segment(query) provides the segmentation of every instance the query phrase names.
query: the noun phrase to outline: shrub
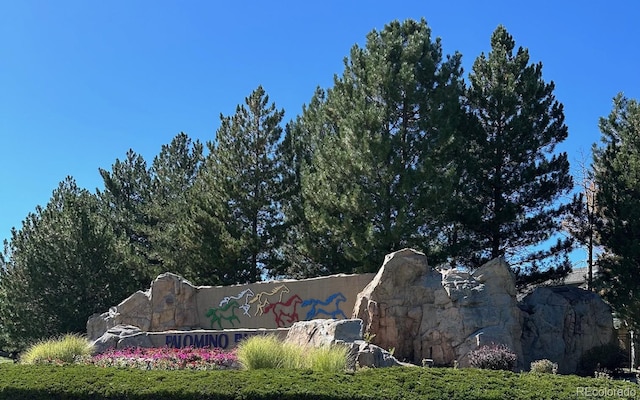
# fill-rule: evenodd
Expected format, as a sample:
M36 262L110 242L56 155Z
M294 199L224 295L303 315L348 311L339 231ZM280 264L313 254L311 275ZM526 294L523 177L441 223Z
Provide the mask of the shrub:
M89 356L93 349L91 342L84 337L73 334L67 334L57 339L42 341L31 346L21 355L20 362L24 364L50 363L57 364L66 364L73 363L78 357Z
M558 364L554 363L547 359L541 359L543 360L538 360L531 363L531 372L536 373L545 373L556 374L558 369Z
M471 366L476 368L496 370L506 370L510 371L514 369L517 358L515 354L510 350L508 346L501 344L492 344L479 347L479 348L470 352L469 357L469 361Z
M615 371L625 367L628 360L628 354L616 344L611 343L605 345L597 346L584 353L579 362L578 367L578 374L584 376L593 376L596 371L600 369L605 369L611 371Z

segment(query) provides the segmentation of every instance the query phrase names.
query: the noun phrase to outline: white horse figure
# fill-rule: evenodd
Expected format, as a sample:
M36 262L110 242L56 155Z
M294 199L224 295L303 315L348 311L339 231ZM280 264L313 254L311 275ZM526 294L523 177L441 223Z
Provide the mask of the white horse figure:
M219 305L219 308L223 306L233 299L234 300L238 300L245 297L245 301L244 304L240 305L239 308L242 309L244 314L250 317L249 310L251 306L248 300L256 294L249 288L242 291L238 294L234 296L228 296L222 299Z

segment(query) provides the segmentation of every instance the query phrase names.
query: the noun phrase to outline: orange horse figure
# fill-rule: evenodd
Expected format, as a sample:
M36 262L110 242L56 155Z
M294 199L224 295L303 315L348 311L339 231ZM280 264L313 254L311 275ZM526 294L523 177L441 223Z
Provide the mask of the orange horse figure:
M278 327L284 327L295 322L299 320L299 317L297 313L297 306L302 303L302 299L296 294L289 298L286 302L282 302L270 303L264 308L264 312L268 314L271 310L275 317L275 321Z

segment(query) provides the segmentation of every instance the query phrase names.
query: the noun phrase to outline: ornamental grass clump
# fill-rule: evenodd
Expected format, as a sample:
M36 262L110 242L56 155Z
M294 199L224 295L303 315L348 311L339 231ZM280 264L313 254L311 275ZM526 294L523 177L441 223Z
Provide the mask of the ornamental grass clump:
M495 370L503 370L512 371L515 366L517 358L516 354L512 352L510 348L503 344L492 344L479 347L479 348L470 352L469 357L470 366L477 368Z
M260 369L268 369L285 368L284 358L285 350L281 341L275 335L257 335L241 341L237 348L237 354L238 360L242 367L249 370Z
M307 369L328 372L340 372L346 369L349 351L345 346L336 346L317 348L308 348L284 342L275 336L271 335L253 336L241 342L237 349L237 357L242 367L249 370L262 369Z
M69 364L75 362L76 359L88 356L92 353L93 346L87 338L73 334L68 334L56 339L38 342L27 349L20 357L20 362L24 364Z
M340 372L345 370L347 366L347 362L350 351L346 346L333 346L329 347L314 348L308 355L310 369L315 371L332 372Z

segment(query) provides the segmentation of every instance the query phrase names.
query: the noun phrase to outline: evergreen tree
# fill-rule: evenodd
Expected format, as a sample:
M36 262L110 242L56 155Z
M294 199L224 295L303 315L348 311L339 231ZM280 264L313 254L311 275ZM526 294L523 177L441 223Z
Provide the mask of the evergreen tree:
M322 135L309 164L303 165L301 183L305 216L315 237L325 237L324 251L336 253L336 260L319 259L319 262L332 262L323 269L328 272L372 271L378 268L387 253L409 246L430 250L432 242L439 239L443 210L452 189L456 168L451 156L455 142L454 134L460 127L464 119L459 99L463 92L459 55L443 58L440 40L431 41L431 32L425 21L407 21L403 23L392 22L380 32L374 30L368 35L365 47L353 46L342 76L335 78L334 87L327 91L326 104L322 104L321 119L309 114L318 112L315 107L307 108L296 128Z
M567 251L571 241L560 240L551 246L544 246L561 228L561 221L570 205L560 203L562 196L568 194L573 185L566 153L554 154L555 146L565 140L568 132L564 120L563 106L554 98L554 83L545 83L542 77L542 63L529 64L529 52L521 47L514 53L515 41L503 26L498 26L491 38L491 50L488 55L482 54L475 60L466 97L468 109L476 119L476 128L465 131L467 150L464 182L467 207L462 227L477 245L468 249L464 264L475 266L495 257L503 257L522 271L537 272L544 260L561 260L559 273L566 273L568 266Z
M160 273L162 273L162 262L151 240L152 231L158 222L151 210L152 206L152 187L151 176L144 158L132 150L128 150L125 160L116 159L110 172L101 168L99 170L104 182L104 191L98 193L106 218L112 223L114 231L129 245L122 248L123 253L129 264L134 267L135 279L141 282L145 282L145 286Z
M35 340L70 332L81 333L85 331L87 318L95 312L101 312L120 301L138 288L138 282L130 278L131 272L120 254L119 243L110 226L99 213L99 204L95 196L77 187L73 178L66 178L54 192L50 201L45 208L39 207L24 220L21 229L12 231L11 241L6 243L0 271L0 324L12 348L22 348Z
M302 183L305 170L308 175L312 166L313 156L323 139L328 135L336 134L336 126L325 117L326 93L323 89L317 88L308 106L303 106L303 113L287 124L284 138L278 149L283 165L283 213L285 217L283 228L284 236L282 246L283 257L286 262L279 274L299 278L313 277L339 271L350 271L350 266L340 254L338 242L321 232L311 229L311 224L305 211L307 200L302 193Z
M608 117L599 119L603 146L594 149L594 160L595 182L598 188L596 199L599 212L603 218L602 225L598 230L599 239L604 251L598 258L599 279L605 299L611 304L620 317L624 319L636 330L640 327L640 246L638 242L640 235L640 104L635 100L629 100L619 93L614 100L614 107Z
M163 145L159 154L154 158L149 173L151 177L151 192L149 210L152 221L157 221L150 230L150 240L154 258L159 260L164 271L172 271L201 285L202 281L194 280L202 277L195 271L200 269L198 265L193 264L185 243L185 226L189 224L189 207L187 195L192 188L203 162L203 145L198 141L193 142L185 133L180 133L167 145Z
M212 256L234 261L223 271L218 269L218 277L222 283L252 282L260 279L262 274L278 270L282 261L279 252L279 228L282 223L281 196L282 167L276 150L282 134L281 122L284 114L284 110L277 110L274 103L269 104L269 99L263 87L259 87L245 99L245 105L238 105L233 116L221 116L221 125L216 134L216 142L208 144L210 150L196 197L196 207L193 212L200 225L195 228L220 243ZM211 258L208 264L214 265L218 262ZM202 259L207 259L205 254Z

